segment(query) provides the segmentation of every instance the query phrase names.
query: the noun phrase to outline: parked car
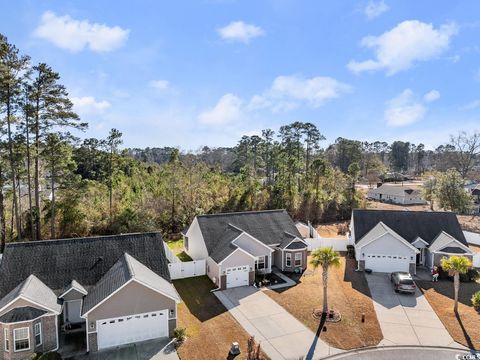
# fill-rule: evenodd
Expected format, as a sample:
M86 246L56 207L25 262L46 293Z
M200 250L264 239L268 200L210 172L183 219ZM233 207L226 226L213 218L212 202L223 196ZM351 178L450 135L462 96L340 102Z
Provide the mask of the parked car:
M416 290L416 285L412 278L410 274L406 272L393 272L391 275L391 282L393 283L394 291L398 293L399 292L405 292L414 294Z

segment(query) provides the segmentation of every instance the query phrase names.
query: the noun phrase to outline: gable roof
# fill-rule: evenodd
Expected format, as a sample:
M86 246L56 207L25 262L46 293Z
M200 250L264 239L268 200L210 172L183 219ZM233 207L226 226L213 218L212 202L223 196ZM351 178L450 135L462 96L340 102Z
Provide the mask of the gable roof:
M44 283L58 295L64 291L74 279L86 289L96 284L102 277L118 260L126 251L147 267L166 280L170 281L168 262L165 256L162 237L159 232L118 235L30 242L18 243L10 243L6 245L3 258L0 264L0 298L4 296L30 275L33 274Z
M204 215L196 216L209 254L217 263L222 260L237 248L231 244L232 240L242 232L245 232L266 245L283 244L285 246L295 237L302 238L294 222L285 210L269 210L265 211L257 211Z
M66 294L73 290L74 290L84 295L87 295L88 291L80 284L75 280L71 280L73 281L67 286L63 292L59 297L60 298L64 297Z
M394 196L420 195L419 191L409 187L396 185L386 185L384 184L379 187L375 189L369 190L369 192L378 194L382 194Z
M356 243L380 222L382 222L406 240L411 243L415 241L418 236L431 245L437 237L442 231L448 234L466 246L466 241L455 213L447 212L434 212L387 210L376 210L354 209L352 217L353 221L355 240Z
M379 223L355 244L359 247L363 247L377 240L386 234L390 234L394 238L418 254L419 250L409 242L407 241L392 229L382 222Z
M53 291L34 275L30 275L5 296L0 301L0 310L18 298L21 298L52 311L59 313L62 305L58 304L57 297Z
M461 247L447 246L449 247L444 247L444 248L439 250L440 252L451 253L462 254L466 254L467 252L463 249L459 248Z
M108 297L118 290L124 285L133 279L146 286L169 297L178 302L180 301L180 297L171 283L158 275L127 253L125 253L107 272L90 291L84 300L82 314L86 314L101 303Z
M1 316L0 317L0 323L12 323L26 321L33 320L47 313L46 311L36 308L28 306L23 307L15 308L10 310Z

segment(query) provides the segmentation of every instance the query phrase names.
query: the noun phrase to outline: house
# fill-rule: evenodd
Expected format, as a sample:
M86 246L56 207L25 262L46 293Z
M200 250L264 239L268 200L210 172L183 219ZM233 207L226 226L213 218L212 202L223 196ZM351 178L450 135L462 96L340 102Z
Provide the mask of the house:
M389 185L383 184L377 188L369 190L367 196L370 200L371 199L384 202L389 202L397 204L405 205L420 204L426 204L426 201L422 199L421 194L419 191L412 188L398 185Z
M428 212L381 210L371 210L355 209L352 213L350 229L351 233L350 241L355 246L355 254L359 270L368 269L378 272L406 271L415 274L417 266L424 266L429 268L440 265L441 258L456 255L464 255L472 259L473 253L469 248L455 213L447 212Z
M85 340L87 352L149 339L172 336L176 323L176 308L181 299L171 283L161 235L157 233L136 234L15 243L7 243L0 266L0 320L0 359L25 359L34 353L60 350L60 344L67 340L65 335L75 331Z
M221 289L254 284L255 273L271 273L273 265L282 271L290 272L305 270L307 263L307 245L304 241L294 222L285 210L271 210L269 211L255 211L196 216L184 236L184 242L185 252L194 260L206 259L207 274L214 283Z

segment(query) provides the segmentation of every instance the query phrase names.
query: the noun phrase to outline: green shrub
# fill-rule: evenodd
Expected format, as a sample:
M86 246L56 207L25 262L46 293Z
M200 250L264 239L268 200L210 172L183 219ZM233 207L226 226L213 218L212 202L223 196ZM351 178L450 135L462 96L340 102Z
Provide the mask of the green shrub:
M480 291L477 291L477 292L473 294L472 299L471 297L472 304L476 309L480 309Z
M182 342L185 340L186 336L186 329L184 328L176 328L174 331L174 336L177 341Z

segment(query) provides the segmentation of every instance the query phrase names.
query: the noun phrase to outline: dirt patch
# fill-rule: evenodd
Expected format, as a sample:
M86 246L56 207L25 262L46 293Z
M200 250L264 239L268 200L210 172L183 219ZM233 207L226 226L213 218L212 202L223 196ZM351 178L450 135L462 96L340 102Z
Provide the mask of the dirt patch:
M348 231L348 222L342 221L344 222L338 222L322 224L318 225L316 228L317 231L320 236L326 238L339 238L346 239L347 237L346 235L342 235L340 234L342 229Z
M321 333L320 337L332 346L344 349L351 349L377 345L383 338L370 295L367 282L363 274L354 271L356 264L355 260L342 257L340 268L330 268L329 279L329 306L341 312L342 320L337 323L326 323L327 331ZM322 307L322 298L323 294L321 270L312 271L309 264L306 274L300 277L296 286L280 291L266 291L266 293L314 332L318 331L319 321L312 317L313 310ZM361 322L362 314L365 314L365 323Z
M174 285L184 302L178 305L178 312L177 316L178 320L177 326L181 328L186 328L187 335L187 339L178 349L178 354L181 360L195 359L204 360L216 359L221 360L228 358L230 347L233 341L240 343L241 354L234 358L242 360L246 359L247 343L249 336L239 323L234 319L223 305L210 290L213 290L213 284L207 276L199 277L173 281ZM264 353L263 359L269 359Z
M471 305L471 297L476 291L480 291L480 284L474 282L466 283L461 283L459 295L459 310L457 315L453 310L454 303L453 298L453 282L445 280L434 283L427 281L417 281L417 285L424 291L425 296L436 313L452 337L455 341L470 348L480 349L480 314Z

